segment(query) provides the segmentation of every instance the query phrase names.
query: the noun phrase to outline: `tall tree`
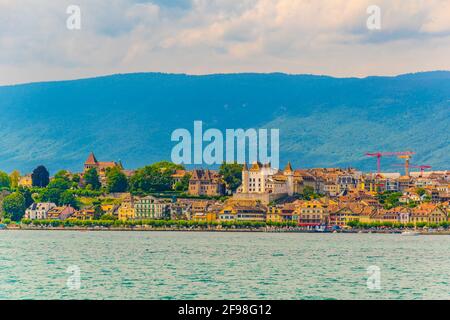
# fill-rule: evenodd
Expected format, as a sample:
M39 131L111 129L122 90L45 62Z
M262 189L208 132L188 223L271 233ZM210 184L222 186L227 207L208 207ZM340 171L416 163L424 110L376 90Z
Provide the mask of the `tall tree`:
M36 187L42 187L40 188L46 187L49 183L49 173L45 166L40 165L36 168L33 171L32 176L31 174L32 180L32 185Z
M115 167L108 170L106 175L107 179L107 190L109 193L118 192L123 192L127 191L128 187L128 182L127 178L124 173L123 173L119 167Z
M242 181L242 173L243 165L235 163L223 163L220 167L219 169L219 173L223 178L226 184L228 189L234 192L241 185Z
M86 184L87 185L91 185L92 189L95 190L99 190L101 186L100 180L96 169L94 168L90 168L84 175L84 180Z
M29 188L22 187L18 187L18 192L22 194L25 200L25 207L28 208L34 201L32 197L32 194Z
M6 172L0 171L0 188L10 188L11 186L11 182L10 178Z
M5 197L2 204L5 215L15 221L20 221L23 217L26 209L24 196L20 193L19 192L15 192Z

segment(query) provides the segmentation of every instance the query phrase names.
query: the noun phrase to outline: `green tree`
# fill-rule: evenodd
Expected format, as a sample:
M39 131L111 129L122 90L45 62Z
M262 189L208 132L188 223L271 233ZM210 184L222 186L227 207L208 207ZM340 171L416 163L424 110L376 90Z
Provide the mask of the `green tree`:
M241 185L242 181L242 175L243 165L236 163L225 163L225 162L220 166L219 171L219 173L223 178L226 184L227 188L228 189L234 192Z
M66 190L70 189L71 185L68 179L58 177L57 179L55 175L55 179L54 179L48 184L47 188L52 189Z
M20 193L19 192L15 192L5 197L2 204L5 215L5 216L10 218L14 221L20 221L23 217L26 209L24 196Z
M84 180L86 184L87 185L91 185L92 189L95 190L99 190L101 186L100 180L96 169L94 168L90 168L84 175Z
M94 218L95 220L99 220L105 213L102 209L101 206L101 202L98 200L94 200L96 201L93 201L94 214Z
M161 161L153 164L151 166L157 170L161 171L162 172L170 172L171 174L175 172L177 170L183 170L185 169L184 166L172 163L173 162L165 161Z
M32 197L32 193L29 188L19 187L18 190L18 192L22 194L25 200L25 207L28 208L34 201Z
M161 170L159 162L157 165L153 165L147 166L136 171L136 172L130 179L130 191L134 193L147 193L156 192L167 191L171 190L173 180L171 176L174 170Z
M56 179L60 179L64 180L68 182L70 182L70 173L66 170L61 170L57 172L54 177Z
M6 172L0 171L0 188L5 188L9 189L11 186L11 182L10 178Z
M79 184L77 183L79 183L81 179L79 174L74 174L72 177L72 182Z
M315 196L314 188L310 186L305 186L303 190L302 195L304 199L309 200L313 199Z
M78 203L74 195L68 190L64 191L60 194L60 196L58 202L59 205L69 205L75 208L78 208Z
M59 204L60 197L62 193L64 190L56 188L46 188L43 193L42 196L42 201L47 202L52 202L56 204Z
M32 180L32 184L33 186L42 188L47 186L49 183L49 173L45 166L39 165L41 166L39 166L33 170L33 172L31 176Z
M188 191L189 187L189 181L191 177L191 175L192 174L186 173L180 181L175 184L174 189L177 191Z
M109 193L122 192L126 192L128 188L128 182L127 178L124 173L123 173L119 167L113 167L107 171L106 177L107 179L107 190Z

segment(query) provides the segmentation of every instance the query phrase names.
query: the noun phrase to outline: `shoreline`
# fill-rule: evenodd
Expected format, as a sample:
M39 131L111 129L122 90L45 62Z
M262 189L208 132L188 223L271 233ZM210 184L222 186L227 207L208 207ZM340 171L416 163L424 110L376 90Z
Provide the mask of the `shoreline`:
M325 231L295 229L279 228L222 228L218 229L214 228L170 228L164 227L160 228L150 227L132 227L134 228L118 227L111 228L105 227L27 227L9 227L0 230L1 231L67 231L90 232L112 232L116 231L123 232L137 232L141 231L148 232L216 232L227 233L231 232L248 233L299 233L322 234L392 234L397 234L401 235L403 231L413 231L411 230L365 230L353 229L347 230ZM443 231L435 231L431 232L425 231L416 231L418 235L450 235L450 230Z

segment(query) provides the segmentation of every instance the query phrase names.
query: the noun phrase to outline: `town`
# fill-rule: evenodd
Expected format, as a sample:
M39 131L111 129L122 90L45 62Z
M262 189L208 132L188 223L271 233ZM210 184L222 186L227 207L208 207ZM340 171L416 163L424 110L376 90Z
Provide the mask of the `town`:
M75 173L63 170L51 176L44 166L39 166L31 174L21 175L17 170L8 175L0 171L0 215L3 227L26 229L92 227L112 229L159 229L163 228L214 230L258 229L310 231L324 231L386 229L448 229L450 218L450 171L426 171L430 166L414 166L409 163L412 153L366 154L377 158L377 173L364 173L353 168L328 168L294 169L289 162L282 170L273 168L270 163L255 162L251 164L223 163L218 170L204 169L187 170L184 166L163 161L135 170L125 170L121 162L110 161L106 162L98 161L93 152L89 155L83 166L83 172ZM387 155L396 156L404 160L404 173L381 173L380 158ZM412 173L413 168L420 169Z

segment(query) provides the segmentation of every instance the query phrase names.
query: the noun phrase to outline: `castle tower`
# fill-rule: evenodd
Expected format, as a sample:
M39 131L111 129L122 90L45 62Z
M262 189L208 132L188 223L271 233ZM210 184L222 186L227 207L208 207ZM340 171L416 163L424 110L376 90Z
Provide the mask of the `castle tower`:
M88 157L86 161L85 160L84 169L85 172L90 169L93 168L97 168L98 166L98 162L93 152L91 152Z
M242 175L242 192L244 193L248 193L249 175L248 167L247 166L245 162L244 162L243 166Z

